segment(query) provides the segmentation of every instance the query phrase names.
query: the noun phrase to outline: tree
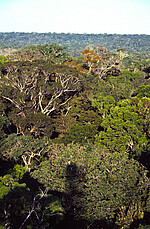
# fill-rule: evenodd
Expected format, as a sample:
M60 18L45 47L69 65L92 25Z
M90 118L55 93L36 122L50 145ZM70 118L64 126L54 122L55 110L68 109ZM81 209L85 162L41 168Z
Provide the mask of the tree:
M4 68L2 68L1 72L0 83L1 83L0 87L1 91L0 94L2 101L6 101L12 104L16 108L18 109L18 112L23 112L23 115L25 115L25 110L30 110L34 112L40 112L46 115L50 115L53 111L58 110L66 104L80 89L80 77L77 71L70 73L68 67L60 68L62 67L47 64L43 63L36 62L32 64L28 62L26 63L19 63L13 65L9 65Z
M52 136L54 129L54 125L52 122L52 118L41 113L42 112L34 113L34 112L30 110L26 110L25 112L20 112L16 114L16 112L11 112L9 113L9 117L12 121L13 119L13 124L16 128L16 132L19 136L19 134L24 135L31 135L35 138L40 138L44 136L46 136L50 138Z
M143 86L139 86L137 89L137 97L139 98L146 97L150 98L150 85L141 85Z
M4 56L0 55L0 63L3 64L7 62L8 62L8 58Z
M48 138L45 137L41 139L35 139L34 137L30 136L21 136L23 135L18 136L15 134L10 134L6 139L1 142L0 148L1 150L0 157L4 159L5 160L10 160L14 161L19 162L25 165L26 170L29 171L32 167L34 163L32 162L36 162L35 163L42 160L44 154L46 154L49 141Z
M37 189L37 182L33 181L27 173L25 175L26 168L21 165L16 164L7 174L0 178L0 227L3 228L9 227L12 228L40 228L40 229L44 228L48 228L53 225L55 225L63 219L64 210L61 204L60 198L49 193L47 189L42 190L42 189L39 185ZM30 181L32 186L28 187ZM28 180L25 179L27 175ZM22 183L26 181L28 183Z
M104 118L102 123L101 124L101 125L104 129L104 131L99 132L99 133L96 137L96 143L97 145L101 145L102 147L107 148L113 152L117 151L118 152L130 152L133 157L133 155L138 156L140 156L142 151L146 149L148 141L147 139L146 132L147 132L145 128L147 125L149 109L149 103L147 99L139 100L135 98L131 99L133 100L123 100L119 102L118 102L117 106L113 107L110 109L110 113Z
M86 124L80 124L80 122L76 122L67 132L66 136L59 140L59 142L64 142L62 143L66 144L74 142L72 143L78 143L85 144L87 142L94 142L95 136L98 132L98 126L93 124L88 123Z
M68 53L67 55L65 51L66 48L64 47L58 46L60 45L53 43L55 44L48 45L50 44L43 45L39 45L35 47L35 50L38 50L44 57L49 63L62 64L67 61L72 59L71 58Z
M149 185L149 181L145 174L147 173L144 169L138 162L133 159L129 159L128 154L123 152L116 152L112 153L106 150L100 150L97 146L93 146L89 144L83 146L70 144L66 147L63 145L51 145L51 149L49 152L49 159L42 162L36 170L32 172L32 176L45 186L51 190L64 193L63 201L65 209L79 219L87 219L90 223L98 220L107 219L123 226L125 225L128 227L136 218L142 218L147 197L147 193ZM130 217L128 217L127 209L133 208L134 214ZM124 212L124 219L119 216L119 212ZM133 206L138 205L138 208ZM117 212L117 219L115 217Z
M98 76L100 79L104 79L108 77L107 76L111 75L113 76L117 76L121 73L123 68L122 63L122 59L118 53L114 54L110 54L110 53L106 48L98 46L92 46L91 48L91 52L94 52L96 57L98 58L98 61L95 62L94 68L93 73L94 71L94 75Z
M25 173L25 167L21 166L23 165L15 165L13 169L9 174L5 175L2 178L0 175L0 199L1 199L9 193L9 191L10 191L16 188L17 187L25 187L25 184L19 184L18 181L23 178L23 176Z
M89 99L88 101L88 93L86 90L85 93L80 93L80 96L76 97L75 97L69 102L69 106L66 109L64 114L53 120L55 123L56 131L61 134L58 136L62 137L58 139L55 139L56 142L62 142L66 144L73 142L79 143L79 142L83 144L90 141L90 142L94 142L95 134L98 133L98 129L102 120L97 110L93 110L95 109L91 106L91 103Z
M100 94L104 97L109 96L113 97L115 100L116 103L122 99L128 99L134 96L137 96L138 90L139 90L138 87L145 87L145 88L147 91L146 93L148 93L148 86L149 82L148 80L144 78L142 74L140 72L136 72L136 73L125 70L119 75L117 76L109 76L105 78L101 79L100 78L97 84L93 85L94 86L94 90L91 90L91 93L89 93L89 97L90 101L93 97L95 98ZM141 97L144 97L144 92L143 90L143 96ZM96 83L96 79L95 82Z
M103 119L104 118L105 118L108 113L109 113L111 107L112 108L114 105L115 107L115 101L114 97L109 95L105 96L104 97L103 93L98 93L94 95L90 95L89 97L92 102L93 107L96 107L97 108L99 112Z
M141 73L137 72L135 73L125 70L120 74L120 75L116 77L114 76L110 77L109 82L111 86L112 84L112 94L116 101L119 101L121 99L127 99L133 97L136 92L137 87L148 83L144 78Z
M65 136L70 128L74 125L76 118L71 116L72 115L68 115L61 113L63 114L59 115L56 119L54 119L55 126L55 130L58 134L59 132L59 136Z
M10 123L7 117L3 116L0 116L0 141L3 137L4 139L5 134L8 129L8 127Z
M96 54L93 50L85 49L86 50L82 51L83 59L83 63L87 64L88 72L88 74L92 72L92 69L96 68L95 67L101 60L100 56Z
M45 60L44 56L40 53L40 51L33 46L33 47L31 46L27 46L29 47L19 49L12 53L11 53L8 55L9 61L17 62L18 61L22 61L26 62L27 61L32 62L36 60Z

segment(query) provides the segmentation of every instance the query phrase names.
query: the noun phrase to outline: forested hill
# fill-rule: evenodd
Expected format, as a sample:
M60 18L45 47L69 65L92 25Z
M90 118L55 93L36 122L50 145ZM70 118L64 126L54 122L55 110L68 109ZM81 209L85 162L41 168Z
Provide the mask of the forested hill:
M31 45L47 44L48 43L50 44L55 43L59 44L59 45L67 47L68 51L69 52L75 56L80 55L81 51L87 46L92 44L97 45L99 45L103 47L106 47L109 51L114 52L118 49L125 49L129 52L134 54L137 53L149 53L150 51L150 35L142 35L134 34L136 35L131 35L123 34L125 35L113 34L78 34L66 33L68 34L62 33L28 33L13 32L9 33L0 33L0 48L3 49L11 47L12 48L19 48Z

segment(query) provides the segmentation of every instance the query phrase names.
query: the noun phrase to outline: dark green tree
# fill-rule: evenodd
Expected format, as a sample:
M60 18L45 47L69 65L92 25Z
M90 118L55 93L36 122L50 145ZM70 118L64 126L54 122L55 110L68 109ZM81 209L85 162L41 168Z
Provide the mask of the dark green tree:
M52 145L49 154L49 160L43 161L37 169L31 175L46 187L54 191L57 191L65 194L63 198L67 198L63 205L68 209L68 204L74 206L74 214L77 218L87 220L91 222L98 220L106 219L110 221L115 221L116 225L125 226L129 227L133 220L143 218L149 184L149 180L146 176L146 172L142 166L138 162L133 159L129 159L128 154L123 152L119 152L112 153L106 150L101 150L97 147L88 144L87 146L73 145L72 144L65 147L62 145ZM66 184L68 177L68 172L69 167L72 171L72 179L73 183L68 183L66 190ZM72 187L69 192L68 185ZM130 209L131 215L126 209ZM67 193L69 194L70 204L68 198ZM115 217L117 212L117 219ZM66 202L67 206L65 206Z
M8 133L8 129L10 122L6 116L1 116L0 114L0 139L1 141L2 137L3 139L6 134L7 131Z
M36 138L36 139L32 136L25 136L21 135L19 136L16 134L10 134L6 139L1 142L0 148L1 152L0 153L0 157L4 159L5 160L10 160L14 161L19 162L25 165L27 171L30 171L34 164L35 162L35 165L39 163L43 158L43 157L46 153L48 149L48 145L49 141L47 137L41 138L42 139Z
M24 174L25 174L26 168L21 165L16 164L7 174L0 178L0 227L3 228L9 227L12 228L18 228L22 229L29 228L36 228L36 229L48 228L53 225L55 225L63 219L64 210L61 204L60 198L49 193L48 193L47 189L42 190L36 182L32 179L32 183L30 186L31 190L26 183L22 183L26 181ZM29 184L31 181L29 174L27 182Z

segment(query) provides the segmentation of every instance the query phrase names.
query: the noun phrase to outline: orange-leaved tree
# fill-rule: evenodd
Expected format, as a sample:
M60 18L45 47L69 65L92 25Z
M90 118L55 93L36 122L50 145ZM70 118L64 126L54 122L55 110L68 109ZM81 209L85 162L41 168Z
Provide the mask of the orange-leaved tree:
M83 51L82 50L82 54L83 58L82 56L83 61L86 65L88 69L88 73L91 73L93 69L94 72L94 70L96 67L96 66L101 60L100 56L96 54L94 50L86 49Z

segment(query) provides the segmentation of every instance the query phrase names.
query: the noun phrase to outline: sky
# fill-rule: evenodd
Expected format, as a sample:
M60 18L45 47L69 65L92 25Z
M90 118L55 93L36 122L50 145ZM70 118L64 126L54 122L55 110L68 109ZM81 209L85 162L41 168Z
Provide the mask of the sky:
M90 33L101 34L105 33L110 34L150 34L150 0L0 0L0 32L38 32L43 33L47 32L66 33Z

